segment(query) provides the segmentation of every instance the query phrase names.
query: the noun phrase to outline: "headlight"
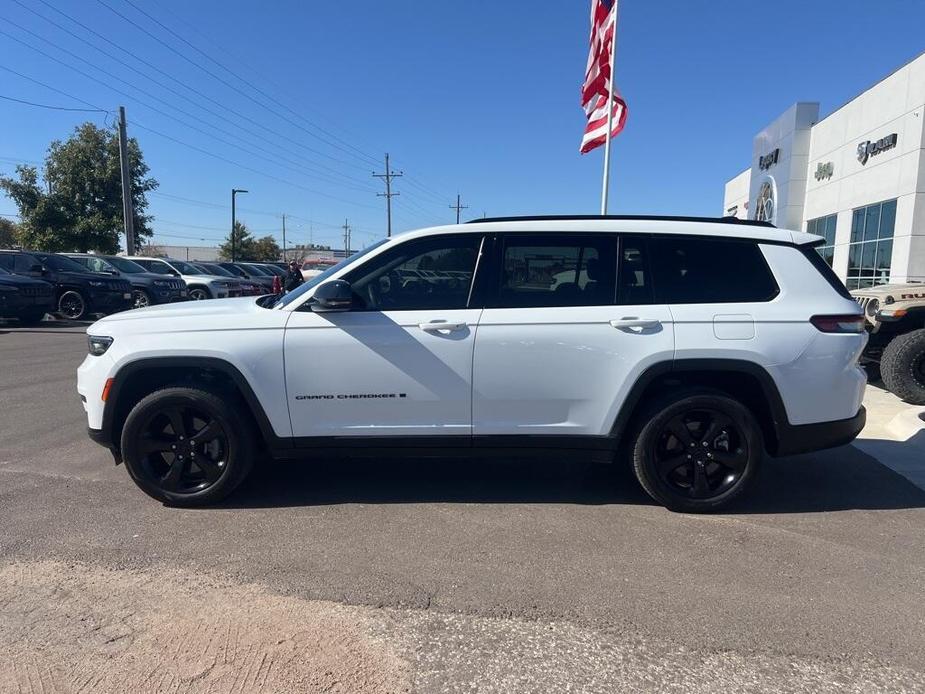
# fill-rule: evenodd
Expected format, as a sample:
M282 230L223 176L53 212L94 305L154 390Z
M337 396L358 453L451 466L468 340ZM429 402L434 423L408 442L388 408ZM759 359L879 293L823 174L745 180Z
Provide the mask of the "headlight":
M94 356L101 356L106 352L113 342L113 338L106 336L91 336L88 336L89 353Z
M868 316L874 317L879 309L880 303L877 298L873 298L866 304L865 310Z

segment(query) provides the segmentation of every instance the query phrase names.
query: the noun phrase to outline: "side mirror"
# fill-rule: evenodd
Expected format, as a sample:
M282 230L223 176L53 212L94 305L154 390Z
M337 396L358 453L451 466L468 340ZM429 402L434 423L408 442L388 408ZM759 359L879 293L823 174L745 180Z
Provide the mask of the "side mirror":
M28 271L31 273L35 273L40 275L44 273L45 270L41 264L33 264Z
M316 288L312 300L311 307L314 312L348 311L352 307L353 299L352 289L349 283L343 280L332 280L322 284Z

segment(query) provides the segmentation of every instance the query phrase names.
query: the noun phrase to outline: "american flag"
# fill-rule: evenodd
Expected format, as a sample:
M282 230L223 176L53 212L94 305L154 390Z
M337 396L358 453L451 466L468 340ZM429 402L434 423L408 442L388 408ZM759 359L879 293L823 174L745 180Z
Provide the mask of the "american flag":
M587 122L580 148L581 153L586 153L604 143L606 139L608 115L608 104L612 71L611 60L612 43L616 29L616 0L591 0L591 25L589 54L584 83L581 90L581 101L587 117ZM626 103L614 86L613 103L613 125L611 137L615 136L624 128L627 112Z

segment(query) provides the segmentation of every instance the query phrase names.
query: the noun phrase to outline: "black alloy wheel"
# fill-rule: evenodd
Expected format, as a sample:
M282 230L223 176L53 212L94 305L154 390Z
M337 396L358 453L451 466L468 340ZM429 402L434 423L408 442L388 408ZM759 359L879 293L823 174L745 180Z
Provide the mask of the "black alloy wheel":
M60 295L58 302L58 314L64 318L71 320L78 320L86 314L87 309L85 300L79 291L73 290L67 290Z
M121 436L121 450L126 467L136 484L150 496L173 505L196 506L220 500L233 491L245 478L253 465L258 435L245 405L236 397L228 393L219 393L194 387L168 387L149 394L134 406L126 419Z
M653 458L661 481L678 494L684 494L694 499L706 499L716 496L732 486L742 477L748 460L748 444L732 419L721 412L711 409L686 410L668 420L651 446L650 454Z
M137 289L132 291L133 304L133 308L144 308L150 306L152 302L148 293L142 289Z
M648 494L672 510L690 512L712 511L724 506L742 493L755 477L764 453L761 430L752 414L743 404L723 393L704 390L697 390L678 394L656 403L641 417L632 442L633 467L638 480Z
M147 420L140 443L141 467L148 482L153 484L167 492L185 494L202 491L217 482L221 477L227 465L228 438L221 424L207 413L193 406L173 405L154 412Z

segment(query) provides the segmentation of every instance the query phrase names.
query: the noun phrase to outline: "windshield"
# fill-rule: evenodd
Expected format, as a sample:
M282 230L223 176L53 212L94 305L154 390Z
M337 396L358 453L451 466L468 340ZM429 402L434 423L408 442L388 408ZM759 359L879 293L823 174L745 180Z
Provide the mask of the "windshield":
M40 254L36 256L42 263L48 267L55 270L65 272L72 272L87 273L88 269L79 263L69 258L51 254Z
M240 268L232 264L231 263L220 265L234 276L237 277L246 277L246 273Z
M325 281L331 276L347 266L352 264L389 241L390 239L386 238L379 241L332 266L318 275L302 284L297 288L281 296L279 300L271 306L274 308L284 306L299 298L319 284Z
M145 268L135 262L119 257L108 257L104 260L115 267L122 272L129 274L135 274L148 272Z
M270 276L271 274L266 270L262 267L252 264L246 264L245 267L250 270L255 274L261 276Z
M183 261L174 260L170 260L169 263L182 274L191 275L202 274L201 270L200 270L191 264Z

